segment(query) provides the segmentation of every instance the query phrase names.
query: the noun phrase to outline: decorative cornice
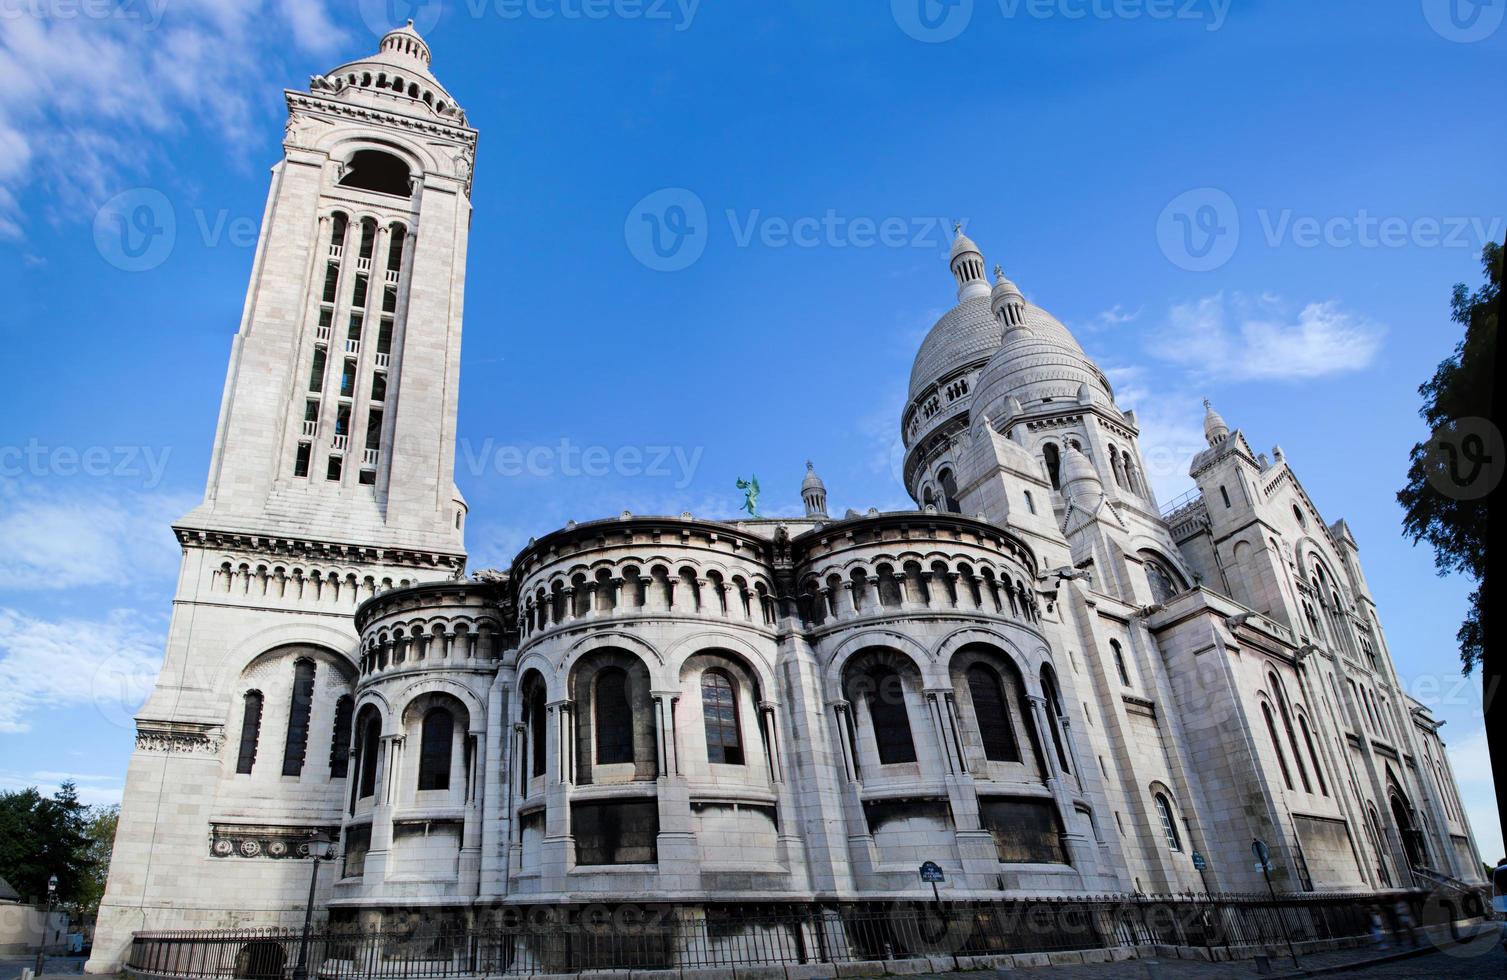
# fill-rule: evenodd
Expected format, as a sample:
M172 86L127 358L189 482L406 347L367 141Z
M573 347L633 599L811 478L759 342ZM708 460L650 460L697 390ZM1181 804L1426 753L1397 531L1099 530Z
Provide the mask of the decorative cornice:
M179 526L175 526L174 531L181 546L245 552L275 557L336 561L352 563L422 568L426 567L458 569L464 567L465 553L401 548L375 547L305 538L297 538Z
M286 95L289 109L302 109L328 113L368 122L375 122L446 138L465 145L474 146L478 135L477 130L467 127L448 125L364 106L342 102L288 89Z
M223 743L223 726L206 724L179 722L142 721L138 723L135 743L138 750L168 754L216 756Z

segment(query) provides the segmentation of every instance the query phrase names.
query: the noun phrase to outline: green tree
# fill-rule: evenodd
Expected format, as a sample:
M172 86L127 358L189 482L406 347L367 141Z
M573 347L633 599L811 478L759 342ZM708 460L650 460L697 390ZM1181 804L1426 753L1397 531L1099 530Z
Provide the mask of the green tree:
M25 900L46 901L48 877L56 875L58 879L57 899L62 904L77 902L89 866L87 826L88 810L78 799L75 784L66 781L51 798L44 798L34 787L14 792L0 792L0 873Z
M1498 696L1502 680L1501 641L1488 642L1488 625L1494 638L1499 629L1491 597L1499 595L1499 573L1488 574L1500 561L1500 556L1488 562L1488 520L1491 506L1501 494L1500 480L1507 461L1494 404L1494 379L1498 369L1497 328L1502 301L1503 247L1491 242L1482 250L1485 283L1473 292L1457 283L1451 301L1452 319L1464 328L1464 336L1419 391L1424 401L1420 414L1430 428L1430 440L1413 446L1407 484L1397 495L1405 512L1404 528L1415 544L1425 541L1432 545L1438 574L1464 573L1473 583L1467 614L1457 634L1462 671L1467 674L1480 667L1487 746L1493 761L1499 820L1507 835L1507 721Z
M105 889L119 816L119 805L91 807L86 830L88 841L86 851L88 863L77 900L78 910L85 921L94 921Z
M1465 573L1477 586L1471 593L1468 614L1457 634L1463 670L1468 674L1484 658L1483 594L1486 571L1487 512L1489 496L1455 492L1443 472L1454 462L1455 442L1466 435L1475 420L1490 420L1497 330L1497 305L1502 279L1502 248L1493 242L1482 251L1487 282L1474 292L1457 283L1452 296L1452 319L1465 328L1465 336L1419 391L1425 401L1419 413L1430 428L1430 440L1413 446L1407 484L1396 496L1405 510L1404 528L1415 544L1426 540L1434 549L1435 564L1440 574ZM1498 459L1479 474L1481 480L1501 473L1502 460Z

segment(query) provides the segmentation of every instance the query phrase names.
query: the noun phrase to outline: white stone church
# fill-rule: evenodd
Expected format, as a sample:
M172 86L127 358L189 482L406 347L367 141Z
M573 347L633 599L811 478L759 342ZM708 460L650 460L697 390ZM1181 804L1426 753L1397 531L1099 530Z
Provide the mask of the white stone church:
M958 302L929 331L915 359L903 418L904 478L916 510L828 516L823 482L807 471L802 516L728 521L623 514L540 534L505 570L466 575L465 503L452 478L475 129L430 69L430 49L410 26L385 35L378 51L287 93L288 121L227 377L204 502L174 525L184 555L164 665L141 714L90 971L114 970L136 931L299 925L309 879L308 838L320 830L339 841L316 894L320 921L372 923L416 907L463 922L483 906L641 903L786 908L932 897L916 867L936 861L949 899L1266 890L1251 841L1267 842L1278 892L1372 892L1479 880L1481 866L1435 719L1403 691L1349 528L1323 516L1280 451L1262 453L1210 408L1206 448L1190 463L1197 490L1175 508L1159 507L1143 474L1136 419L1064 325L1030 302L960 232L949 257Z

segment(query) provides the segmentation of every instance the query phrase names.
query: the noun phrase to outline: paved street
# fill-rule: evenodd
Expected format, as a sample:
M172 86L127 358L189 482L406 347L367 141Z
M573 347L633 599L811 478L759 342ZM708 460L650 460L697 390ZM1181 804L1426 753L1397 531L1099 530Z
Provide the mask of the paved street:
M81 974L86 957L48 956L45 976L70 975ZM13 980L18 977L23 969L34 967L35 959L34 955L0 957L0 980Z
M1353 964L1355 968L1321 975L1339 977L1430 978L1434 980L1483 980L1507 976L1507 953L1500 942L1490 942L1491 938L1390 963L1366 962L1384 954L1374 949L1359 949L1298 957L1303 970L1328 970ZM1021 969L1002 974L1014 977L1039 977L1043 980L1183 980L1243 980L1260 976L1253 960L1214 964L1196 961L1163 960L1153 964L1143 961L1085 966L1062 966ZM1273 958L1271 978L1300 976L1286 957ZM975 972L936 975L947 980L977 980L986 974Z

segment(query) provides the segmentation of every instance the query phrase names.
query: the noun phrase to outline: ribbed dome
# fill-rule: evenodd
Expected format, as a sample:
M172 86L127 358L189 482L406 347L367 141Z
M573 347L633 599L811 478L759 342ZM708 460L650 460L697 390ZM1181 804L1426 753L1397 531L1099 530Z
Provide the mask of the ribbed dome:
M987 360L1001 345L1002 327L992 314L988 296L962 302L947 312L931 329L923 341L914 361L909 385L909 398L913 399L926 387L952 372L974 362ZM1082 355L1081 349L1069 331L1050 314L1028 303L1025 308L1026 322L1035 336L1056 340Z
M377 53L334 68L320 79L324 87L349 100L360 101L367 97L375 97L390 106L396 103L397 110L437 116L465 124L465 114L431 72L431 50L410 23L405 27L398 28L383 36Z
M813 462L807 460L807 470L804 478L802 482L802 492L813 489L825 490L824 483L815 471Z
M985 414L996 421L1012 417L1010 399L1015 399L1019 405L1028 407L1045 399L1074 400L1086 385L1089 392L1106 404L1113 404L1112 393L1099 370L1076 343L1064 343L1060 337L1043 335L1034 331L1030 333L1014 333L1010 342L996 351L980 374L974 389L972 413L975 418Z

